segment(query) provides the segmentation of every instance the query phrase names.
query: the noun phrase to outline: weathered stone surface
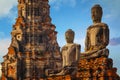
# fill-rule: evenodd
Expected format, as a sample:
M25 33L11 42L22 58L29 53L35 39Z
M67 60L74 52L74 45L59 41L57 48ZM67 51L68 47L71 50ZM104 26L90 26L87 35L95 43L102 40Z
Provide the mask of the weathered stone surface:
M111 58L101 57L100 58L90 59L83 59L79 61L78 70L77 75L76 76L78 80L83 80L87 79L94 80L119 80L119 75L118 77L116 70L117 72L117 69L113 67L113 63Z
M59 75L74 74L75 74L76 68L77 70L77 65L79 60L80 54L80 45L79 44L75 44L74 41L74 35L75 35L74 31L71 30L73 29L68 29L65 33L65 37L67 44L63 46L61 51L62 57L62 61L63 59L62 64L62 68L60 72L58 73L47 75L50 76L54 76L52 75L56 76L57 75L58 76Z
M4 57L4 61L2 64L2 80L6 79L5 78L9 80L9 79L16 80L34 79L38 79L42 77L45 77L46 75L45 73L47 69L58 69L61 65L61 60L60 49L56 40L57 39L56 37L57 33L55 30L56 26L51 23L51 19L49 15L49 10L50 6L48 4L48 0L18 0L18 19L17 17L16 22L13 26L13 29L11 33L12 37L12 38L11 44L8 50L8 52Z
M65 36L67 44L62 47L62 51L60 52L62 52L63 66L63 67L68 66L70 66L74 64L72 63L78 62L80 55L80 45L79 44L75 44L74 41L74 33L70 28L67 32L66 30Z
M93 21L93 25L92 25L88 27L85 41L85 51L82 55L81 53L81 58L87 58L85 59L91 58L95 58L103 56L108 57L109 53L109 51L110 50L106 49L106 47L109 43L109 29L107 25L107 24L101 22L102 14L103 14L102 9L103 8L99 5L94 5L91 10L91 14L92 12L91 16Z
M57 42L56 39L57 32L55 30L56 26L51 23L51 19L49 15L49 10L50 6L48 4L48 0L18 0L18 17L15 24L11 33L12 37L11 45L8 49L8 53L2 58L4 58L4 62L2 64L2 76L1 80L120 80L120 77L116 74L117 69L113 67L113 64L112 59L108 58L109 52L109 50L105 47L108 45L109 41L109 30L108 26L104 23L101 23L102 12L102 8L98 5L95 5L92 9L92 16L93 22L94 24L89 27L87 31L86 43L85 50L86 52L83 54L81 54L81 59L79 59L80 47L80 45L73 43L74 37L74 33L70 30L68 30L66 34L65 33L66 37L67 44L62 48L63 66L61 65L61 61L62 61L59 47ZM58 72L62 69L61 68L66 70L61 71L60 74L63 74L58 76L59 72L58 74L50 77L48 73L52 73ZM74 72L74 74L70 73Z
M55 76L47 78L47 80L72 80L72 77L70 75L66 75L64 76Z
M119 80L119 75L118 77L116 70L117 72L117 69L113 67L113 64L112 59L108 58L109 54L109 50L105 47L109 44L109 29L107 25L108 24L102 23L101 24L102 12L103 14L102 9L100 6L101 5L96 5L92 7L91 11L92 15L93 25L89 26L87 30L87 33L85 43L85 51L82 55L81 53L79 64L78 67L78 71L76 77L76 79L81 80Z

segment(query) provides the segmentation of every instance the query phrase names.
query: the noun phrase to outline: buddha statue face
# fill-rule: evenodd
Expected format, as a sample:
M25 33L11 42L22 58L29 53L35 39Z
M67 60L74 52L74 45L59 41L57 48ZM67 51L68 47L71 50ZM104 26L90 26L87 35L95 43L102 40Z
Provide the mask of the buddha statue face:
M101 22L102 14L102 9L100 5L96 5L92 7L91 12L91 16L94 24L95 23L100 23Z
M67 30L65 34L65 38L67 43L73 43L74 39L74 30L73 32L70 28L69 30Z

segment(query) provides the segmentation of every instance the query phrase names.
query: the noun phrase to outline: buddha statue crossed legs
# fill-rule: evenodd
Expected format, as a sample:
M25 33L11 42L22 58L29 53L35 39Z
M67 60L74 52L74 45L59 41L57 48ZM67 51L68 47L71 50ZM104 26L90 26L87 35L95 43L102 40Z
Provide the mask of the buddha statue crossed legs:
M87 33L85 41L85 51L82 55L81 53L81 59L84 58L88 58L86 59L93 58L103 56L107 57L109 55L109 51L110 50L106 49L106 47L109 43L109 29L107 25L107 24L101 22L102 14L102 12L103 14L102 9L100 5L96 5L92 7L91 12L91 16L93 21L93 25L89 26L87 30Z

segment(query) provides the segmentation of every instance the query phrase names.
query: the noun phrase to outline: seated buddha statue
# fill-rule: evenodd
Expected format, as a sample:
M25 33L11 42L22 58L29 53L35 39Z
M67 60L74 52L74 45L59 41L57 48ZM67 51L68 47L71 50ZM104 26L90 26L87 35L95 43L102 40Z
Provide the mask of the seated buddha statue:
M97 4L98 5L94 5L91 10L91 15L93 22L93 24L88 27L87 32L86 38L85 41L85 52L81 54L81 59L85 58L90 59L88 58L93 58L102 56L107 57L109 55L109 51L106 47L109 43L109 29L107 24L101 22L102 15L103 13L102 8L101 6Z

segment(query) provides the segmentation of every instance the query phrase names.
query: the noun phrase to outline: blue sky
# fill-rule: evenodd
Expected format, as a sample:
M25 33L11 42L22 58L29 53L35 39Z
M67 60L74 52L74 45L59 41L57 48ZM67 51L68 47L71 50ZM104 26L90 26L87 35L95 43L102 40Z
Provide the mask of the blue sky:
M95 4L100 4L103 8L103 15L102 22L107 23L110 29L110 43L108 47L110 51L110 55L109 57L113 59L114 67L117 67L118 69L118 73L120 74L120 36L120 4L119 6L120 0L82 0L50 0L49 3L51 6L50 11L50 15L52 19L52 23L56 25L56 31L58 32L57 36L57 40L61 48L65 43L64 34L66 30L70 28L74 30L76 35L75 36L75 43L77 43L81 44L82 48L81 51L84 52L84 41L87 27L92 24L90 8ZM12 26L15 22L16 17L17 19L17 0L0 0L0 62L2 62L3 61L2 56L6 54L7 53L7 49L9 45L11 40L11 36L10 33L12 29Z

